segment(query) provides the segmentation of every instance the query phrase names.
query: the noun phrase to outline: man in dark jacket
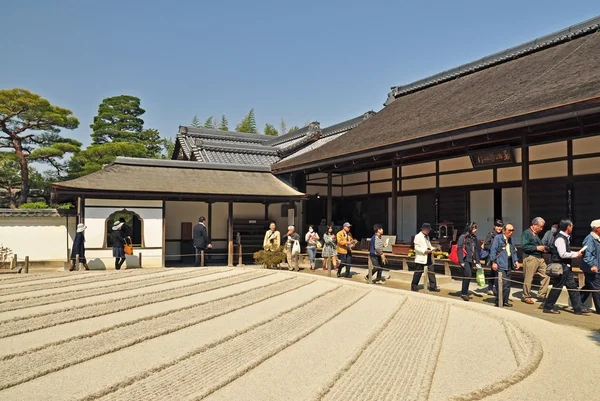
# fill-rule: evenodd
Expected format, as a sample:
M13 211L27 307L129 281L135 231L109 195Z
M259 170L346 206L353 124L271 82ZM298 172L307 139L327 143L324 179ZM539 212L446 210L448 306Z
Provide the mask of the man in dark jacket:
M546 298L548 291L548 287L550 279L546 273L547 267L543 255L547 248L543 244L540 235L546 222L540 217L535 217L532 221L530 227L522 233L521 245L523 253L523 268L524 272L523 291L522 302L529 304L534 304L531 291L532 283L535 274L541 275L541 285L537 293L537 297L541 300Z
M482 258L486 260L490 266L489 259L489 255L494 239L497 235L502 233L503 228L503 224L502 220L498 219L494 223L494 230L487 234L483 245L483 249L487 252L487 256L482 255ZM490 273L490 279L488 283L487 295L495 295L494 290L497 275L497 271L491 270Z
M490 253L490 260L492 263L492 269L498 272L498 276L502 275L503 306L512 307L512 305L509 301L510 293L510 276L513 268L518 269L519 267L517 251L513 243L512 238L515 230L513 224L507 223L503 228L503 234L495 236ZM499 288L496 288L496 306L499 306Z
M70 271L74 271L80 268L76 265L77 259L77 255L79 255L79 263L83 264L85 270L89 270L89 269L85 255L85 243L84 232L87 227L83 223L77 224L77 231L76 235L74 239L73 246L71 252L71 266Z
M572 259L579 258L583 255L581 252L571 251L570 243L570 239L573 228L573 224L569 219L565 219L560 222L559 231L556 236L554 244L551 250L551 260L552 264L560 264L562 267L562 274L552 278L552 288L543 306L543 313L559 314L561 311L554 310L555 304L559 297L563 287L567 288L573 309L575 314L582 315L591 312L582 306L580 294L571 269Z
M195 249L195 266L198 267L201 265L201 252L205 251L207 248L210 249L212 248L211 242L206 225L206 220L203 216L199 218L199 223L194 227L193 234L193 242Z
M372 276L376 277L371 279L373 283L380 282L384 283L387 281L382 276L383 271L382 266L386 260L385 256L383 252L384 245L384 241L382 237L383 233L383 227L377 223L374 227L374 234L370 241L370 250L369 255L372 265ZM368 275L364 277L368 281L369 277Z
M587 247L583 254L583 263L581 264L581 268L585 276L585 284L582 288L581 300L584 305L591 294L596 312L596 313L600 314L600 277L599 269L600 265L600 219L592 221L591 226L591 233L583 240L583 246Z

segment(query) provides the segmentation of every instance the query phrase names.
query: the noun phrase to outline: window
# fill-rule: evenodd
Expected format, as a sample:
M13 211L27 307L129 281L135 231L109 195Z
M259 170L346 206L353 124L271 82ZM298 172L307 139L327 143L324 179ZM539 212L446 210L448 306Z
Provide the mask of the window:
M113 232L112 227L116 221L122 218L125 220L124 226L127 233L132 239L133 247L143 247L143 220L136 213L123 209L123 210L114 212L106 219L105 228L106 247L112 248L113 244Z

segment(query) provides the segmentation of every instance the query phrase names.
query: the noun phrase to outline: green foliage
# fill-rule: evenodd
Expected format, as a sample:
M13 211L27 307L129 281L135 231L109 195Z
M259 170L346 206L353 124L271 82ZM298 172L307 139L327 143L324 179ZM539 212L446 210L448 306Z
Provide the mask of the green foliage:
M225 131L229 131L228 122L227 118L226 118L224 114L223 116L222 114L221 119L219 126L219 130Z
M40 201L36 202L28 202L23 204L19 206L19 209L48 209L51 207L44 201Z
M282 118L280 122L280 127L279 131L280 135L284 135L288 132L287 128L287 124L283 118Z
M165 143L164 148L165 148L164 152L161 156L162 159L172 159L173 157L174 150L175 146L175 142L173 139L167 138L163 140L166 142Z
M163 153L166 149L167 151L168 141L160 136L158 130L154 129L147 129L142 131L138 134L138 138L137 142L143 145L146 150L146 155L143 157L154 158L160 158Z
M213 116L211 116L205 121L204 126L205 128L214 129L216 128L215 125Z
M66 154L78 151L81 145L78 141L64 138L59 135L62 128L69 129L76 129L80 123L70 110L53 105L47 100L38 95L24 89L0 90L0 148L11 149L15 158L9 163L17 162L20 177L18 198L13 199L10 203L26 203L28 199L30 190L30 170L29 163L33 161L51 165L60 173L64 171L66 164L62 159ZM2 173L0 180L5 183L9 182L14 192L14 164L7 171ZM3 158L2 164L8 160Z
M262 266L266 268L278 268L280 264L286 262L286 256L284 252L284 245L275 250L261 250L252 254L256 265Z
M193 120L192 118L191 126L194 127L201 127L201 125L200 121L197 116L198 115L194 115Z
M146 157L147 151L143 143L113 142L109 142L104 144L90 146L86 149L74 154L70 162L70 177L73 178L89 174L102 169L103 165L112 163L118 156L131 157Z
M99 106L98 115L94 117L94 122L89 126L93 131L91 135L93 140L93 145L103 144L109 142L125 142L127 141L138 142L137 136L143 129L144 121L139 117L146 112L140 106L141 100L135 96L125 95L105 98Z
M288 133L290 133L296 131L300 129L300 127L296 125L295 125L291 127L290 127L287 132Z
M253 133L258 133L255 116L254 109L251 109L248 113L236 127L236 132Z
M276 128L271 124L266 123L264 130L264 134L270 136L277 136L278 134L278 132Z
M18 197L20 190L22 181L21 176L21 171L17 157L14 153L4 152L0 152L0 189L2 190L0 194L9 206L11 208L16 208L18 203Z

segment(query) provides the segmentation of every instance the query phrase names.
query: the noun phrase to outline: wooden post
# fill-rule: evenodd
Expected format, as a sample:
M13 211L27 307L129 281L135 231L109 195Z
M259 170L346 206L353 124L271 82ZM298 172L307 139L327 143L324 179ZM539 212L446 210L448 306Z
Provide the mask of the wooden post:
M200 255L200 267L204 267L205 263L205 251L203 250L201 250Z
M75 263L75 269L73 270L79 271L80 269L80 255L78 254L76 254Z
M372 276L373 266L370 255L368 257L368 284L371 284L372 282Z
M450 269L448 261L444 261L444 274L448 276L451 276L451 269Z
M243 263L243 249L241 244L242 243L238 244L238 267L240 267L244 266Z
M26 256L24 260L24 267L22 271L22 273L29 273L29 256Z
M329 171L327 177L327 219L326 224L328 225L332 223L332 207L333 209L332 202L332 173L333 172Z
M429 289L428 269L428 265L425 265L424 268L424 275L423 273L424 281L423 279L424 285L424 289L427 290Z
M13 254L13 257L10 263L10 269L12 270L16 270L17 266L17 260L18 262L17 254Z
M142 268L142 254L140 251L138 255L139 263L139 267Z
M529 182L529 150L525 136L523 136L522 141L521 153L521 157L522 165L521 163L522 186L522 227L524 228L529 226L530 217L529 202L528 186Z
M233 247L233 203L229 201L228 210L228 267L232 267L233 265L234 252Z
M409 271L408 263L407 262L406 258L402 258L402 270L405 271Z
M391 203L392 201L391 210L391 214L392 226L389 228L392 235L397 235L397 192L398 187L397 170L396 162L392 160L392 194Z
M331 277L332 271L333 260L333 256L329 256L331 257L328 257L327 265L328 271L328 276Z
M498 301L498 305L501 309L503 306L503 275L499 268L497 271L497 287Z

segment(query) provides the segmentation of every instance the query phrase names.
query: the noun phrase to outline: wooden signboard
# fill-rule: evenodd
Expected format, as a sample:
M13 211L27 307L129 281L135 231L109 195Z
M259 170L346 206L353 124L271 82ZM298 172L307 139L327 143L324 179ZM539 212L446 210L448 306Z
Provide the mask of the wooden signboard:
M484 168L493 166L514 164L515 162L514 156L511 148L507 147L501 148L473 152L469 154L472 164L474 168Z

